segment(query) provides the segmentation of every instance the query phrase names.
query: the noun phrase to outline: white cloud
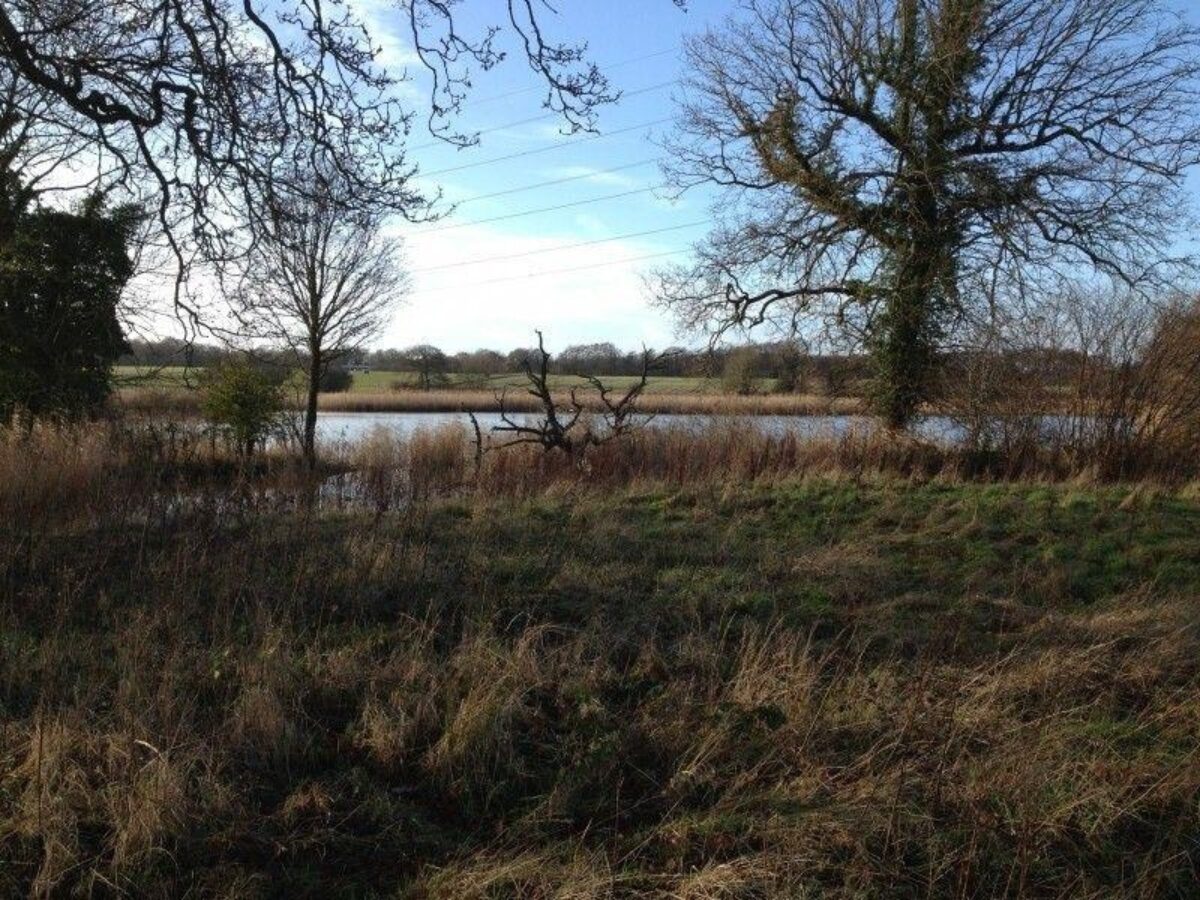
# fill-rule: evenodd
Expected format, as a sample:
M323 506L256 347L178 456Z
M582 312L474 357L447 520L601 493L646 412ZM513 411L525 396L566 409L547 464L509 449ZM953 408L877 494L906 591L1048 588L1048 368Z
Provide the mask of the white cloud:
M517 236L480 226L410 238L406 249L414 288L378 343L382 346L402 346L427 341L450 351L487 347L506 349L530 344L535 329L542 329L551 349L578 342L608 340L633 349L643 343L661 347L673 342L671 317L649 306L641 276L656 260L633 262L627 260L676 249L670 245L638 241L623 241L566 250L551 249L578 241L578 235ZM476 265L459 265L474 259L537 254Z
M641 180L619 172L606 171L596 167L581 165L555 167L544 171L544 177L548 179L569 178L576 178L593 184L630 188L639 186L643 183Z
M420 59L411 43L411 37L395 5L387 0L352 0L351 8L367 28L373 45L379 48L378 63L386 68L395 76L405 69L420 64Z

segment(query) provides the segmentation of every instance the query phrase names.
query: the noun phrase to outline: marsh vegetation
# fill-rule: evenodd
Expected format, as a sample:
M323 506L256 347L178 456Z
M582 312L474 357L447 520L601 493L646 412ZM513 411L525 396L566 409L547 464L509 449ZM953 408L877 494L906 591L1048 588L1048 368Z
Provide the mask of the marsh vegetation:
M107 895L493 897L1074 896L1187 897L1195 883L1198 779L1200 499L1194 484L1110 484L1069 469L1028 471L1020 481L979 475L964 456L890 438L822 445L753 436L736 429L701 436L648 431L592 450L588 470L530 447L490 455L476 472L465 429L420 434L402 442L382 433L343 459L365 483L355 503L340 507L307 503L306 471L292 459L266 456L252 469L181 460L95 429L4 442L0 601L0 857L0 893Z
M0 897L688 900L1059 898L1195 899L1200 876L1200 328L1187 187L1200 162L1200 29L1167 0L743 0L731 18L684 42L685 71L630 95L678 88L676 123L655 158L474 193L457 173L557 148L541 146L432 171L415 165L414 127L456 150L548 118L565 146L650 127L599 130L599 112L620 98L582 41L559 40L550 3L438 0L381 3L8 0L0 6ZM709 234L645 284L693 342L664 352L586 344L449 353L427 343L374 351L413 274L487 266L703 226ZM398 238L469 203L620 174L659 161L672 191L701 191L712 220L653 227L444 265L434 252L409 271ZM474 133L461 118L473 81L512 51L531 70L543 115ZM454 413L441 427L373 428L346 442L319 433L321 413ZM487 225L653 192L647 189L455 223L451 244L490 247ZM676 256L679 248L538 273L553 276ZM605 5L624 46L643 2ZM502 277L443 288L491 305ZM589 328L628 307L578 311ZM577 297L546 294L540 308L576 308ZM165 273L154 299L135 288ZM396 59L415 62L423 95Z

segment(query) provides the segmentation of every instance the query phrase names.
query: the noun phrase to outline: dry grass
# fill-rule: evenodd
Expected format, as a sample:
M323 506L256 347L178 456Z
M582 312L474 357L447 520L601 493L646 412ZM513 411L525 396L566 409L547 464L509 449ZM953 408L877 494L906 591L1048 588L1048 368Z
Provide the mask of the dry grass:
M639 400L638 409L646 414L729 415L836 415L862 413L863 405L858 398L829 398L812 395L767 395L749 396L710 394L646 393ZM321 408L326 411L349 412L414 412L499 411L496 393L485 391L441 390L428 392L408 391L380 394L332 394L321 396ZM540 412L538 401L521 390L509 390L505 404L511 411ZM597 411L602 409L597 398L585 390L577 395L587 408ZM565 407L570 401L565 393L558 398Z
M857 415L864 410L862 400L852 397L831 398L815 395L766 395L744 396L728 394L647 393L640 399L639 408L642 412L705 415ZM500 409L496 391L447 388L429 391L409 390L373 393L355 392L324 394L320 396L320 409L329 412L492 412ZM195 394L184 390L156 390L129 388L116 392L117 407L129 413L187 416L198 415L199 404ZM505 397L506 408L515 412L534 412L540 409L536 400L519 388L512 388ZM598 399L586 389L578 395L588 408L601 409ZM565 405L570 397L564 392L559 399Z
M771 435L753 430L734 420L715 420L701 430L684 427L650 427L593 449L577 461L533 445L506 445L498 440L487 444L479 460L474 437L467 427L455 424L415 432L408 438L377 427L365 440L346 449L338 462L345 495L365 501L378 510L398 508L433 497L467 493L488 496L535 496L550 492L618 490L644 484L677 486L765 484L805 477L868 479L885 477L956 482L1022 480L1028 482L1098 484L1111 480L1111 473L1074 447L1018 446L1011 456L871 430L850 431L840 436L807 436L792 432ZM1155 467L1151 459L1140 472L1146 491L1155 483L1185 485L1197 478L1194 466Z
M380 434L354 458L381 503L364 512L289 504L279 483L179 485L141 447L94 430L10 440L0 487L0 896L540 898L1192 897L1200 864L1200 558L1195 487L970 481L927 447L862 438L822 447L749 436L732 428L702 436L649 432L590 456L583 471L524 449L487 453L477 482L463 430L431 432L405 443Z

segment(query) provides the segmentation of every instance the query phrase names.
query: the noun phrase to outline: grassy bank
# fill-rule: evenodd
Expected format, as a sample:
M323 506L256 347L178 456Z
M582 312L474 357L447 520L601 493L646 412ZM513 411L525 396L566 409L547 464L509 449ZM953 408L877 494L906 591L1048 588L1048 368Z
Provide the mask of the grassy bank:
M1200 861L1200 497L1194 487L967 481L879 464L768 460L764 442L693 447L690 469L651 462L619 472L617 446L572 478L536 453L498 456L475 487L458 438L446 433L361 448L353 461L375 485L366 508L312 509L246 480L181 500L162 471L100 439L9 453L0 495L0 894L262 897L582 898L989 897L1192 897Z
M156 390L186 388L199 382L204 370L200 367L166 366L116 366L113 376L118 387ZM372 370L352 373L349 393L379 394L418 389L419 375L411 371ZM523 388L526 376L519 372L486 376L466 373L447 373L438 389L492 392L496 390ZM709 394L720 395L726 393L720 378L656 375L649 378L648 392L661 395L682 394ZM550 375L550 385L557 390L588 387L585 379L570 375ZM625 375L610 375L603 378L606 384L618 390L625 390L637 381L637 377ZM772 391L774 379L758 379L758 387L765 392Z

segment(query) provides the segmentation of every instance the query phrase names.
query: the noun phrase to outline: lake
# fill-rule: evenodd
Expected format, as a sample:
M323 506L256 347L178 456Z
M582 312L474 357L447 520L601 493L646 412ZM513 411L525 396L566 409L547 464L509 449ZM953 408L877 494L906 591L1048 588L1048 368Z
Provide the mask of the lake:
M878 427L875 420L867 416L851 415L775 416L714 416L687 414L660 414L646 420L647 426L653 428L681 428L698 431L717 423L731 423L767 434L780 435L790 432L813 438L836 438L851 432L868 432ZM454 412L410 412L344 413L322 412L318 420L318 439L325 443L356 443L380 427L403 438L419 429L431 429L449 425L459 425L470 429L468 413ZM929 416L913 424L912 430L917 436L941 442L952 442L963 436L962 428L946 416ZM480 427L487 433L502 422L499 413L476 413ZM535 414L513 416L516 421L535 420Z

